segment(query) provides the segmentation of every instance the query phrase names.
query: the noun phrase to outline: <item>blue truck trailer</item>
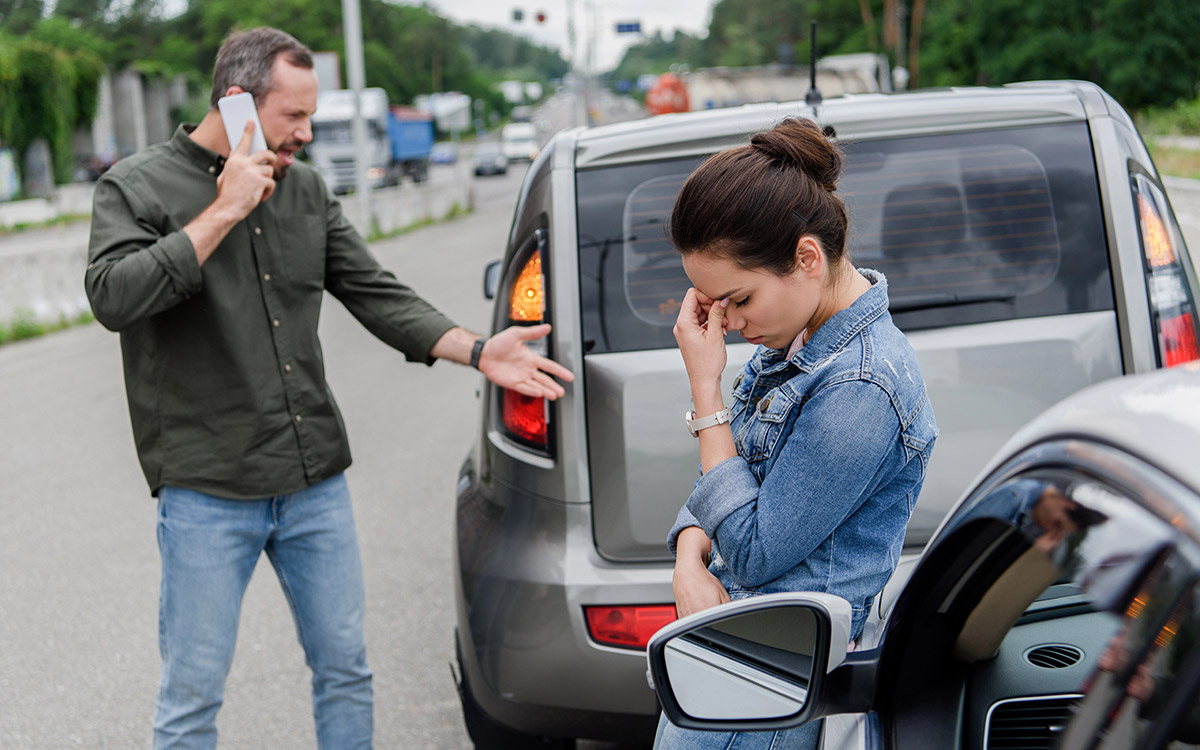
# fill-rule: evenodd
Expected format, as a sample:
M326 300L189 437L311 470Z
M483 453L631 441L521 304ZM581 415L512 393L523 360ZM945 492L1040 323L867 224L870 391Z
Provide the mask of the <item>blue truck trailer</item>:
M416 182L423 182L428 177L429 159L434 143L434 123L431 115L411 107L394 105L390 107L388 122L388 133L391 143L391 157L393 165L400 170L401 176L408 175Z

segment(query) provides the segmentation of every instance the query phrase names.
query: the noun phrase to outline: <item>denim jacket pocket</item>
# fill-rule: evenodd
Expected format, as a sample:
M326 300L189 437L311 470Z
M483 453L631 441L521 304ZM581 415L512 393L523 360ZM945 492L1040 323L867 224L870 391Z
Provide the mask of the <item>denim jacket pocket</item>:
M749 462L760 461L772 455L781 436L790 421L789 418L798 405L794 400L775 389L757 403L754 413L747 416L745 430L739 437L742 449L739 453Z

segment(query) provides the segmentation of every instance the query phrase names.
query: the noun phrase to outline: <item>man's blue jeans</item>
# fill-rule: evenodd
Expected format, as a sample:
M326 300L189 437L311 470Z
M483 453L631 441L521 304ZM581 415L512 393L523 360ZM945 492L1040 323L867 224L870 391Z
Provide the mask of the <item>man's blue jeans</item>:
M216 748L217 733L215 719L223 699L224 684L232 662L242 599L258 558L265 551L275 569L293 614L299 639L313 674L313 700L318 746L324 750L343 750L372 747L372 675L367 666L363 630L364 593L361 562L347 485L342 474L295 493L251 501L226 499L166 486L159 493L157 535L162 561L159 632L162 669L154 722L154 750Z

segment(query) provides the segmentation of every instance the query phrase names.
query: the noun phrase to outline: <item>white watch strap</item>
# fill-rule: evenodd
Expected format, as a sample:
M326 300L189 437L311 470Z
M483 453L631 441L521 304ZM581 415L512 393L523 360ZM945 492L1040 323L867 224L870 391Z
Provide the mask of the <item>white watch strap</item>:
M729 407L725 407L713 414L703 417L696 418L694 410L689 410L685 415L686 422L692 435L696 438L701 430L721 424L730 422L732 417L732 411Z

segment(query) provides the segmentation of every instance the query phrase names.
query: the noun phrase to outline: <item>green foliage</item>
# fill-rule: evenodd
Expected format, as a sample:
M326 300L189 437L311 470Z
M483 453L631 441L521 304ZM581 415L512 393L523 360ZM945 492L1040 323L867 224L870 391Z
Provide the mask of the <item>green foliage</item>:
M184 12L172 18L163 17L162 0L57 0L48 14L44 0L0 0L0 144L11 146L22 156L34 138L45 137L50 145L57 182L69 181L73 167L70 136L76 127L90 123L96 112L99 82L105 71L131 68L149 77L185 75L193 91L208 92L216 51L232 29L268 25L284 29L316 51L336 51L344 59L341 0L190 0ZM486 110L503 116L509 109L495 83L510 77L547 82L565 74L569 65L556 52L503 32L456 25L426 6L401 5L383 0L362 0L366 85L385 87L393 101L407 103L418 95L454 89L486 102ZM198 119L208 106L206 96L172 114L181 119Z
M1047 3L1024 0L927 0L919 35L920 86L995 84L1038 79L1082 79L1096 82L1128 109L1169 105L1180 98L1194 98L1200 78L1200 55L1194 54L1200 33L1200 3L1175 0L1056 0ZM790 61L802 66L809 60L809 21L819 21L818 55L874 50L884 15L883 0L722 0L714 5L708 35L692 47L672 46L656 36L631 47L613 77L626 80L640 73L664 73L673 63L694 67L747 66ZM863 4L873 20L869 27L864 19ZM911 27L901 30L906 44ZM904 3L913 10L915 0ZM894 57L896 49L883 50Z
M1142 111L1138 118L1139 130L1149 135L1179 135L1200 136L1200 97L1181 99L1168 107L1152 107Z
M104 70L102 60L106 45L100 38L72 25L62 17L50 17L41 20L19 38L0 31L0 100L6 103L0 111L0 142L13 147L21 157L36 138L45 138L50 146L55 177L58 182L69 182L74 164L71 137L77 127L90 123L96 112L98 84Z
M38 321L31 310L19 308L9 328L9 339L16 341L40 336L46 333L46 327Z
M1200 59L1190 49L1200 32L1200 5L1169 0L1063 0L1053 3L1029 3L1022 0L946 0L931 5L923 33L922 69L927 81L936 85L997 84L1023 80L1067 78L1095 81L1129 109L1168 104L1179 98L1193 96L1200 76Z

